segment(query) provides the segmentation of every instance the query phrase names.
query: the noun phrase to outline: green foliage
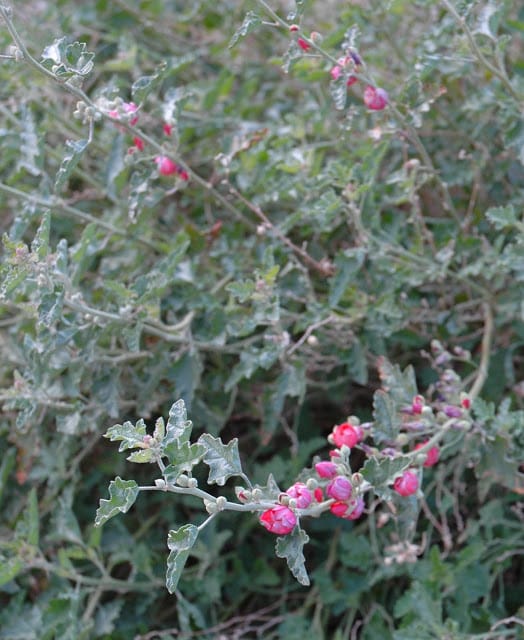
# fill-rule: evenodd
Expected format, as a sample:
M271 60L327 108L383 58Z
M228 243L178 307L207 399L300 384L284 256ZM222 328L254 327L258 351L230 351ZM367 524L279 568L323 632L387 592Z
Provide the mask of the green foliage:
M0 638L144 638L151 633L165 637L362 638L518 638L523 617L522 562L524 280L522 10L511 1L317 2L269 3L147 1L75 3L22 1L1 7L0 193L2 246L0 264L0 446ZM179 477L210 485L210 496L233 500L233 483L250 477L261 501L274 502L316 455L326 458L326 434L350 414L375 423L367 449L348 452L351 469L373 484L362 520L351 522L328 516L303 519L291 537L280 537L277 550L303 585L311 573L310 591L287 579L271 535L256 524L256 514L227 512L198 532L197 496L155 489L136 500L139 487L161 477L176 488ZM461 407L461 393L473 390L472 426L445 430L438 467L423 470L423 498L400 501L391 490L391 480L411 463L411 446L432 436L446 420L446 406ZM361 98L366 83L386 88L391 105L383 111L366 111ZM329 74L336 60L360 55L355 85ZM434 417L408 413L414 394L433 402ZM162 177L154 160L162 154L174 160L179 172ZM122 104L136 101L139 121L133 125ZM395 447L401 455L390 459L381 451Z

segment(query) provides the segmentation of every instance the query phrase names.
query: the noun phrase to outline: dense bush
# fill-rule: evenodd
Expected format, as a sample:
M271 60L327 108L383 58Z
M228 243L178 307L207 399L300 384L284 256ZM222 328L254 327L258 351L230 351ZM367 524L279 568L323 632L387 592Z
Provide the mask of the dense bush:
M522 61L523 10L511 0L322 2L98 0L88 3L18 1L11 9L1 4L0 194L3 240L0 291L1 360L0 483L0 639L242 638L329 639L517 638L524 625L524 467L524 69ZM286 488L327 454L332 427L356 416L373 426L372 437L353 448L347 464L374 482L362 518L351 522L327 513L303 523L310 540L304 551L312 586L297 584L275 552L275 539L252 514L223 513L202 529L170 594L166 589L167 533L206 519L196 497L151 490L140 495L129 512L95 528L95 513L115 475L148 486L155 478L154 466L128 463L103 436L116 423L151 433L176 400L182 398L201 444L237 440L244 475L255 484ZM400 497L389 488L408 463L377 476L389 454L396 461L427 438L437 438L441 460L425 470L419 497ZM432 417L419 428L409 423L424 401ZM234 482L208 490L235 500ZM193 474L203 487L207 476L196 466ZM443 431L444 417L458 420Z

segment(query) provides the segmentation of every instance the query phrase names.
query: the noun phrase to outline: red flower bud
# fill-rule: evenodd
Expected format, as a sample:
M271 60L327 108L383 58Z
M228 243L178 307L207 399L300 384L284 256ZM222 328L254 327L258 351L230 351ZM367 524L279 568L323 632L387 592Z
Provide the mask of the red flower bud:
M376 88L372 86L368 85L364 91L364 102L367 107L372 110L383 110L387 105L389 100L387 92L381 88Z
M358 426L354 426L347 422L335 426L332 432L333 441L338 448L344 445L352 448L363 439L364 434L362 428Z
M336 500L347 500L350 498L352 491L352 486L349 480L344 476L337 476L330 481L326 488L326 492L327 496Z
M304 51L307 52L311 47L311 46L306 40L302 38L298 38L297 41L298 46Z
M398 477L394 482L393 489L402 496L405 497L414 494L418 490L419 484L419 480L417 474L413 471L408 470L403 472L402 476Z
M337 466L335 463L328 461L322 461L315 464L315 468L318 474L322 478L334 478L337 473Z
M437 446L432 446L426 453L426 459L423 464L424 467L429 467L433 466L438 462L439 458L440 451ZM417 450L424 446L428 442L427 442L417 444L414 449Z
M297 482L288 489L285 493L296 501L296 507L300 509L304 509L308 507L311 503L313 499L311 492L304 483Z
M278 535L288 535L294 528L297 521L296 517L292 510L285 506L281 505L276 505L276 506L263 512L260 517L260 523L269 531Z

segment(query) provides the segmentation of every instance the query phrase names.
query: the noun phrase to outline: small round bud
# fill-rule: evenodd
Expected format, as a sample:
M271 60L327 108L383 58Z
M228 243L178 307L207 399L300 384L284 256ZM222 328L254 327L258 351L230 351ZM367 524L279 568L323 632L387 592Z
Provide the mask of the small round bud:
M352 484L356 486L361 485L364 480L364 478L362 474L358 472L352 474L351 479Z
M293 33L294 32L298 32L299 30L299 26L296 24L291 24L289 27L289 31Z
M307 339L307 344L310 346L314 347L318 346L319 342L317 337L314 335L310 335Z
M217 511L223 511L226 505L227 501L227 499L223 496L219 496L216 500L216 505Z
M197 488L198 486L198 482L196 478L188 478L187 487L190 488Z
M155 486L160 489L166 490L167 488L167 486L165 480L161 479L157 479L153 482L155 482Z
M176 482L176 484L180 486L185 488L188 487L189 477L185 474L181 474L177 477Z
M318 486L318 483L316 479L314 478L309 478L306 482L306 487L311 491L315 490Z
M217 512L218 510L216 502L213 502L208 500L204 500L204 504L206 511L210 514L218 513Z
M281 504L285 506L290 506L291 498L288 494L282 492L279 496L278 500L279 504Z

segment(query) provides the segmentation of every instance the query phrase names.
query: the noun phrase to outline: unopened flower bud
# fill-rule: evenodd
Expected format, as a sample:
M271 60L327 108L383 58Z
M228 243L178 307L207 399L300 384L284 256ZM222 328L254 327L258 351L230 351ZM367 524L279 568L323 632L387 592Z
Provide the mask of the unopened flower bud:
M217 511L223 511L226 505L227 501L227 499L223 496L219 496L216 500L216 505Z
M216 512L218 511L216 502L207 500L204 500L204 504L206 511L210 514L218 513Z
M180 474L177 478L175 483L181 487L188 487L189 477L185 474Z
M188 478L188 485L187 483L188 488L196 488L198 487L198 483L197 479L192 477L193 478Z
M166 490L167 486L165 480L163 479L155 479L155 486L159 488L160 489Z

